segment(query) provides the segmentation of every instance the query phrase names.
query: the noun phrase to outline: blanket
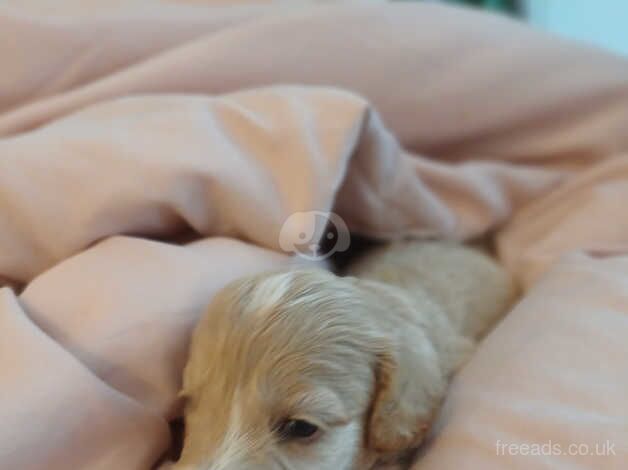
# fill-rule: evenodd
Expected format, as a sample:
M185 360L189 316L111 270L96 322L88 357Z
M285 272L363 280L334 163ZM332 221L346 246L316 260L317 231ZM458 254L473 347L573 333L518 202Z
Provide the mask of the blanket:
M304 230L316 241L323 233L295 214L334 211L354 233L384 239L412 236L465 240L485 235L495 236L499 257L524 285L524 299L506 316L456 378L433 433L416 462L414 470L474 468L620 469L628 459L628 372L628 209L628 61L599 50L559 39L500 17L428 3L347 2L338 4L143 0L126 1L4 0L0 11L0 286L0 468L27 470L149 470L170 446L168 422L181 414L177 396L190 330L215 292L234 278L301 262L286 247L297 245Z

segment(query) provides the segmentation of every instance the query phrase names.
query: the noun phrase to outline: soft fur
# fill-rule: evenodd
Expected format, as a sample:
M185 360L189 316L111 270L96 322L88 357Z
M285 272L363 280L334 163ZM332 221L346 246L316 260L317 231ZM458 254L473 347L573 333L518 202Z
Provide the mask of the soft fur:
M488 257L472 249L458 245L433 242L399 242L374 250L353 264L344 278L322 270L304 270L269 273L236 281L219 292L195 331L184 379L186 433L183 452L176 469L215 470L364 470L385 462L395 462L421 443L445 394L449 377L467 356L477 338L504 312L514 294L510 277ZM286 441L279 437L277 428L284 419L303 419L318 426L321 430L313 439Z

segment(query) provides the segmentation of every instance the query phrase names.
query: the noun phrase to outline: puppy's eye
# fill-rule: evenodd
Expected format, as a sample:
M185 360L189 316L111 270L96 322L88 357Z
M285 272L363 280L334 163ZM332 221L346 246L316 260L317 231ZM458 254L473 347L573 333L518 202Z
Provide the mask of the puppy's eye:
M288 419L281 422L277 429L278 434L282 440L309 440L313 439L318 435L320 431L319 427L307 421L298 419Z

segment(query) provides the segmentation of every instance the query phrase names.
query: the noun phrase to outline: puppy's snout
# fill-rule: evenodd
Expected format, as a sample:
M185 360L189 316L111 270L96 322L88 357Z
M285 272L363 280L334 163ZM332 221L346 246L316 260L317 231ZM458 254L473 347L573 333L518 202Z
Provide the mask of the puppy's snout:
M316 243L313 243L308 246L312 253L318 253L319 249L320 249L320 245Z
M246 470L243 466L239 464L232 466L224 462L211 462L202 464L194 465L177 465L169 467L160 467L159 470Z

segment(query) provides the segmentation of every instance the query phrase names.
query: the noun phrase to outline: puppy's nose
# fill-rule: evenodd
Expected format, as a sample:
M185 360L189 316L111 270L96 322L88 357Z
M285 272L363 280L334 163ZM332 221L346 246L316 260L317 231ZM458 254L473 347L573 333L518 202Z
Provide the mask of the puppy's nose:
M311 244L308 246L312 253L316 254L320 248L320 245L318 244Z

